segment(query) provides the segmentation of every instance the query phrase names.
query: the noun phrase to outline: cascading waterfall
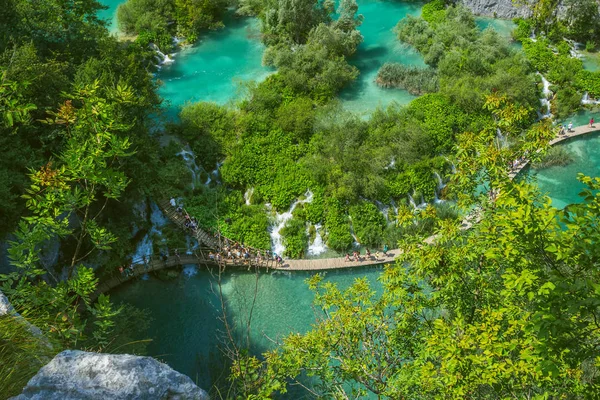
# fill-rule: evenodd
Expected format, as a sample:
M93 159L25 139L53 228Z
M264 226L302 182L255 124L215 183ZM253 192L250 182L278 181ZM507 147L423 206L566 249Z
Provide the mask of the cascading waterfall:
M497 128L496 133L497 141L498 139L498 144L500 148L504 148L508 147L508 143L507 139L502 133L500 129L501 128Z
M194 189L200 177L200 175L203 170L196 164L195 159L195 154L191 150L187 149L182 149L177 155L182 157L192 175L192 189Z
M281 214L275 214L275 224L271 228L270 236L271 236L272 247L272 251L278 255L283 255L285 248L283 244L282 239L280 232L284 227L287 222L292 218L292 214L294 210L298 204L311 203L313 199L313 193L309 190L305 193L305 198L301 200L297 200L293 202L288 211Z
M418 209L418 207L416 203L411 195L412 194L408 194L408 196L409 204L413 207L413 211L414 210Z
M434 198L434 203L437 204L444 202L444 200L441 200L439 197L441 193L441 191L447 186L443 182L442 178L438 172L434 170L434 175L438 183L435 191Z
M552 95L550 88L550 82L542 75L538 71L538 75L540 75L543 84L543 88L542 92L543 96L540 100L541 106L546 108L546 113L542 114L538 110L538 115L539 119L552 118L551 109L551 104L548 98Z
M142 260L144 256L149 258L153 253L153 243L152 238L157 235L161 235L161 228L168 222L168 218L164 215L158 206L152 202L151 205L151 213L150 218L151 226L150 230L137 245L136 250L132 256L134 261L138 262Z
M581 47L584 45L573 40L565 38L562 39L569 44L570 48L570 54L572 58L576 58L579 59L583 58L583 55L578 51L580 46Z
M150 43L149 46L152 50L154 50L156 54L155 57L158 63L157 67L160 68L161 65L173 63L175 60L170 57L175 55L173 54L167 54L167 55L162 52L158 46L153 43Z
M247 205L251 205L251 200L254 190L254 188L248 188L244 194L245 204Z
M598 105L600 104L600 100L595 100L590 98L588 92L585 92L582 98L581 103L583 105Z
M323 253L328 249L324 242L320 232L323 227L319 224L315 225L316 234L315 238L313 242L309 244L307 253L311 256L317 256Z

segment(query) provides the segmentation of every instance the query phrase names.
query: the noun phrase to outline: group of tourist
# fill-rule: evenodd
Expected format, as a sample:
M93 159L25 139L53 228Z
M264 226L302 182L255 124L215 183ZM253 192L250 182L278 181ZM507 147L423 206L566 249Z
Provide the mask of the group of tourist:
M279 255L268 250L263 250L263 251L250 248L240 244L238 242L230 243L228 239L225 239L225 243L221 250L209 253L209 259L218 263L228 260L235 261L250 265L253 260L258 266L269 260L275 261L279 266L283 266L283 258Z
M219 250L209 252L209 259L216 262L220 262L228 260L241 262L249 265L253 261L260 265L264 262L271 260L275 261L279 265L283 265L283 258L279 255L268 250L262 250L254 249L239 243L231 241L227 238L221 236L217 231L214 235L215 239L220 243ZM185 219L184 223L184 227L192 231L192 233L196 233L198 226L198 222L196 218L190 216L180 203L178 204L175 198L171 198L169 202L172 207L175 208L177 213Z
M372 260L379 261L381 257L380 251L375 251L374 258L368 247L366 249L364 258L361 257L360 251L354 251L351 258L349 253L345 253L345 262L355 261L356 262L361 262L364 260L370 261ZM383 248L383 256L387 258L389 248L387 244Z

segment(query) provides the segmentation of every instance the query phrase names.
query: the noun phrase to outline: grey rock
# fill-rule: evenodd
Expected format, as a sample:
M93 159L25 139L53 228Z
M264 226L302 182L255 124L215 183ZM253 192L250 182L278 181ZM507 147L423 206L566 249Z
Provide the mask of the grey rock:
M19 396L13 398L13 400L85 400L89 399L142 400L166 399L173 400L209 400L206 392L195 385L190 378L175 371L165 364L161 363L150 357L142 357L124 354L118 355L85 352L73 350L68 350L60 353L32 378Z
M458 0L459 3L462 4L468 8L476 15L505 19L510 19L519 17L524 18L531 17L532 13L528 7L520 5L516 5L512 0Z
M0 316L2 316L8 314L12 314L14 313L14 309L12 305L10 303L7 297L0 291Z

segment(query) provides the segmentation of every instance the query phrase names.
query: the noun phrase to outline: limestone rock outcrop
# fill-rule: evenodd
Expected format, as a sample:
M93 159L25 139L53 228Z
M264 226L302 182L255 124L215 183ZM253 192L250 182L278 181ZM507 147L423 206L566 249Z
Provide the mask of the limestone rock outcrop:
M459 0L457 1L468 8L476 15L493 17L495 18L510 19L518 17L525 18L530 17L532 13L528 7L515 4L512 0Z
M31 379L21 394L11 400L85 400L89 399L140 400L209 400L206 392L195 385L190 378L175 371L165 364L159 362L152 358L121 354L103 354L71 350L67 350L58 354Z

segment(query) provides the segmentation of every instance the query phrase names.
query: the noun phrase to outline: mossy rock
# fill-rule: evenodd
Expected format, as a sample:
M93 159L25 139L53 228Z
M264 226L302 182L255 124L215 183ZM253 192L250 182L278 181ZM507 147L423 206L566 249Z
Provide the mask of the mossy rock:
M152 272L154 276L159 279L163 281L171 281L179 277L179 276L181 272L181 268L180 267L176 268L165 269L161 270Z

